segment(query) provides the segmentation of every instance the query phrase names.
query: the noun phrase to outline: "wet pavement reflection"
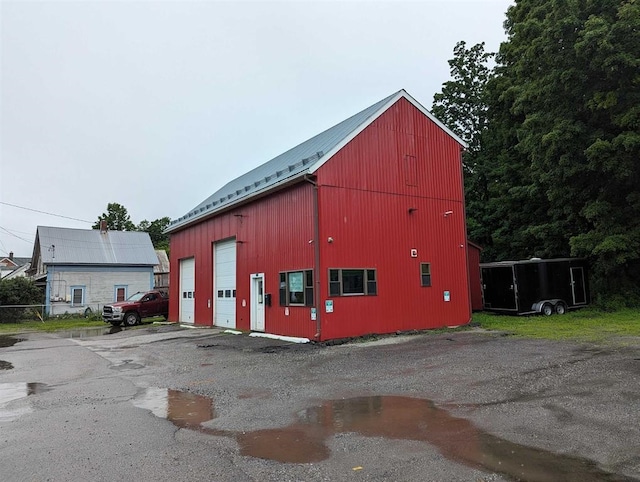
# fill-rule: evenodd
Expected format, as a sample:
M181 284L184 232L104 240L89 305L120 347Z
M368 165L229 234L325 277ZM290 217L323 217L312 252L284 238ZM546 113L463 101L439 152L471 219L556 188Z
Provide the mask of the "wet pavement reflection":
M50 390L46 384L40 383L12 382L14 383L0 383L0 422L12 420L22 415L31 411L31 407L23 407L11 410L5 408L5 405L13 401Z
M64 330L56 332L56 335L62 338L77 339L82 339L97 336L101 336L108 335L116 333L123 331L123 328L119 326L100 326L96 327L79 328L71 330Z
M536 482L565 481L593 482L600 481L634 481L635 479L607 472L601 469L591 460L563 455L514 443L478 429L468 420L451 415L448 411L438 407L428 400L397 396L376 396L327 401L298 413L296 422L286 427L245 432L211 429L200 424L215 417L212 400L202 396L168 389L148 389L134 403L139 407L149 409L158 416L169 420L179 427L195 430L209 435L230 437L236 440L243 455L289 463L311 463L328 459L331 455L325 440L338 433L355 433L369 437L382 437L386 439L420 441L434 446L446 458L473 468L502 474L515 480Z
M23 338L21 338L13 336L5 335L1 335L0 338L0 348L9 347L10 347L20 342L26 340Z
M13 365L9 362L2 360L0 360L0 370L6 370L13 369Z

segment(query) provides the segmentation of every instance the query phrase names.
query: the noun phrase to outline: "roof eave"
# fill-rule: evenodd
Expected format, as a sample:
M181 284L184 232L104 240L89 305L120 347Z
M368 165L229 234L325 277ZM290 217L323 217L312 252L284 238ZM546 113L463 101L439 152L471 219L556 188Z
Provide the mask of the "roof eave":
M254 192L246 196L237 199L232 202L213 210L207 211L188 220L165 229L164 233L171 234L231 210L254 201L258 199L302 181L310 173L310 169L305 169L276 183Z

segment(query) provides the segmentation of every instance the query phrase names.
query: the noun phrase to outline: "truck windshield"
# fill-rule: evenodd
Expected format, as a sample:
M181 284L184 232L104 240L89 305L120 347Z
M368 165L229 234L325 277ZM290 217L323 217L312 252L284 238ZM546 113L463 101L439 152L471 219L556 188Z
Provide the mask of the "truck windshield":
M138 292L130 296L127 300L130 301L138 301L146 294Z

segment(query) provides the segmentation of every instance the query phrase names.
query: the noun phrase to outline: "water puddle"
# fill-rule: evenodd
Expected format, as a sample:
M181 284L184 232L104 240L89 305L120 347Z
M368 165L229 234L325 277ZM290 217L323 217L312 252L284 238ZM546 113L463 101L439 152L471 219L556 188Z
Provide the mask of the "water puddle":
M158 388L148 388L138 397L133 400L134 405L140 408L148 409L156 416L167 419L180 428L186 428L198 430L201 423L211 420L215 417L212 400L210 398L191 393L168 389Z
M45 383L35 383L15 382L13 383L0 383L0 422L9 421L13 420L26 413L31 411L31 407L22 407L15 409L6 409L5 405L13 401L50 390L50 389Z
M5 335L1 335L0 338L0 348L9 347L10 347L20 342L26 340L23 338L19 338L12 336Z
M56 332L56 335L62 338L73 339L82 339L91 337L108 335L112 334L117 333L124 330L119 326L101 326L97 327L93 327L81 328L70 330L65 330Z
M9 362L2 360L0 360L0 370L8 370L13 369L13 365Z
M356 433L364 436L400 440L420 441L436 447L446 458L473 468L502 474L519 481L546 482L561 480L578 480L582 482L629 481L637 480L603 471L591 460L559 454L514 443L480 430L466 419L456 417L428 400L397 396L376 396L327 401L297 413L297 421L286 427L245 432L211 429L200 424L215 418L212 400L203 396L172 390L154 388L148 390L133 402L137 406L151 410L155 415L169 420L177 426L216 436L224 436L236 439L243 455L289 463L311 463L330 458L330 451L326 443L327 438L339 433Z

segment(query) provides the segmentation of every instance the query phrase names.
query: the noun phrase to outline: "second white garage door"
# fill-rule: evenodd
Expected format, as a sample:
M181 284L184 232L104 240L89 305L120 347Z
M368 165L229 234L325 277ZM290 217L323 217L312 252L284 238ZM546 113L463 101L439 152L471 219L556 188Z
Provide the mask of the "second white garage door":
M236 328L236 244L235 239L215 243L214 248L214 295L215 299L214 320L214 324L221 327L232 328Z

